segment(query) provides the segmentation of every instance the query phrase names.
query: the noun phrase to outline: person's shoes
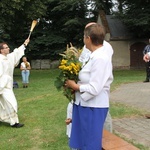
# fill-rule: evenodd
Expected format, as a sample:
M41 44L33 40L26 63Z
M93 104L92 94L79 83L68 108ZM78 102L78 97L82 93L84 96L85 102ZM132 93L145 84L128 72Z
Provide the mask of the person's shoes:
M146 83L144 82L149 82L149 80L146 80L142 82Z
M148 119L150 119L150 114L145 114L145 117Z
M19 128L24 126L24 124L16 123L14 125L10 125L12 126L10 127Z

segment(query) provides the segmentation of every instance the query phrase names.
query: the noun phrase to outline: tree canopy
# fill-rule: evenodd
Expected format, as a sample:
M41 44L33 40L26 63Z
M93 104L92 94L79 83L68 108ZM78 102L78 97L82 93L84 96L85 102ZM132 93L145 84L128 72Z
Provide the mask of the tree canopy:
M149 29L150 21L150 5L149 0L117 0L116 3L118 6L118 11L113 12L114 2L113 0L43 0L1 0L0 7L1 14L0 15L0 41L4 41L9 43L12 48L20 45L28 36L32 21L32 20L40 18L40 21L34 30L31 36L31 41L27 49L26 53L30 59L45 59L45 58L53 60L59 58L58 54L66 49L67 44L71 42L74 46L82 48L83 44L83 34L84 26L89 22L97 20L97 17L100 10L104 10L107 15L113 14L121 19L129 28L133 32L135 36L142 38L149 38L150 32L150 27Z
M142 38L150 38L150 0L118 0L119 4L119 10L116 14L127 26L133 34L135 37Z

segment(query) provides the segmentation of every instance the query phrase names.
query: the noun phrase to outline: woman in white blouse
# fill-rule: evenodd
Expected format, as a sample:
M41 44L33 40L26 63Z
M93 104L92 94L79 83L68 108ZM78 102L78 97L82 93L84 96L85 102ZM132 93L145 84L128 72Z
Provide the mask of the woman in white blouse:
M90 150L98 150L102 149L102 139L103 127L104 123L109 107L109 101L110 85L113 81L112 68L112 64L110 56L105 52L106 50L103 45L105 34L104 30L102 26L96 23L90 23L86 25L84 32L84 43L91 52L90 58L86 64L83 67L79 73L79 80L77 83L73 80L66 80L66 87L74 89L76 92L75 101L73 105L73 114L72 118L73 118L71 135L70 140L70 147L75 148Z
M23 88L27 88L29 83L29 79L30 71L31 67L29 62L28 62L26 57L24 56L22 59L23 62L21 63L20 67L22 78Z

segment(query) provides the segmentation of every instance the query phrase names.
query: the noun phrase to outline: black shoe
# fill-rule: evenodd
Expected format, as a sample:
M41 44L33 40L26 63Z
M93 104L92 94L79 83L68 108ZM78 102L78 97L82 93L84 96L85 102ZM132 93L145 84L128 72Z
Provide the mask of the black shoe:
M142 82L146 83L144 82L149 82L149 80L146 80Z
M10 127L12 127L19 128L24 126L24 124L16 123L15 124Z

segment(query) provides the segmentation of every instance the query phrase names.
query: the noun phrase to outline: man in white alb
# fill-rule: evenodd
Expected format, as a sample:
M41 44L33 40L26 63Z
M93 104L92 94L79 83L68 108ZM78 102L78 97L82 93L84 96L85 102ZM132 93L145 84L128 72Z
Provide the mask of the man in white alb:
M0 121L3 122L9 123L11 126L12 127L19 128L24 126L24 124L19 123L19 121L17 113L17 103L13 90L13 74L15 66L17 66L19 62L21 57L24 55L24 51L29 42L29 39L26 39L24 43L18 48L14 49L14 51L10 53L10 49L6 42L0 43Z

